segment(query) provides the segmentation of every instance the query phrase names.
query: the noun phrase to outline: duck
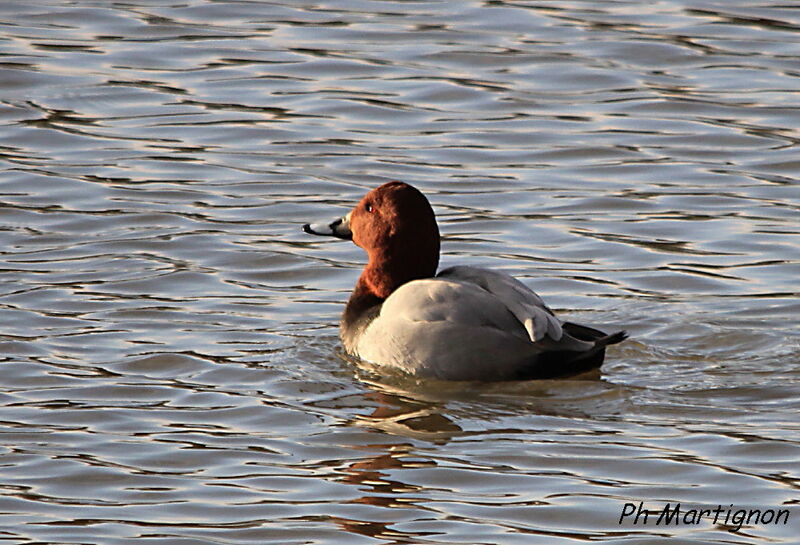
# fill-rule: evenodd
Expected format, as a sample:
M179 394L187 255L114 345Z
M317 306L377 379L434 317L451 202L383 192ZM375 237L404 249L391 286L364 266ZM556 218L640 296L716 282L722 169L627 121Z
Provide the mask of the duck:
M587 326L560 320L538 295L522 282L503 272L466 265L452 266L437 272L440 256L440 234L433 209L423 193L408 183L393 180L369 191L346 216L327 223L304 224L303 231L310 234L350 240L367 252L367 263L360 275L340 319L340 338L345 352L370 369L397 371L423 379L485 382L566 378L598 370L604 361L606 347L628 338L624 330L609 334Z

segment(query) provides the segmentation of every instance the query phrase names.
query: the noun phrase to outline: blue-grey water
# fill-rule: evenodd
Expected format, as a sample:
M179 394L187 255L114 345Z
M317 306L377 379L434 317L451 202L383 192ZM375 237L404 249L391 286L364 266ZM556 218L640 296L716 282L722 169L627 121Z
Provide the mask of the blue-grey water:
M799 543L800 485L800 4L787 1L392 1L37 0L0 5L0 543L122 545L359 544L690 544ZM362 373L340 355L336 322L365 258L353 244L304 236L301 224L342 214L372 187L395 178L412 183L430 196L443 233L443 264L469 263L507 271L534 288L565 318L631 334L630 340L609 350L601 380L478 385L425 383ZM696 524L618 521L627 503L656 511L679 501L684 509L790 510L787 524L700 519Z

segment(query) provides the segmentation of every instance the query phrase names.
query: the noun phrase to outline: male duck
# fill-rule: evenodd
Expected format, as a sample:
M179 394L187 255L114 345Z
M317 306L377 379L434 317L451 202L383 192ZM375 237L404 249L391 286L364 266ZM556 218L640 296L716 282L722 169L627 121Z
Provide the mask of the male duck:
M440 235L433 211L426 197L414 187L402 182L390 182L370 191L346 216L329 224L305 224L304 232L351 240L366 251L369 259L347 304L340 323L340 336L348 353L369 363L401 370L416 376L450 380L472 380L489 381L551 378L578 374L602 366L607 345L618 343L628 337L624 331L609 335L592 328L558 320L540 297L519 281L504 273L466 266L450 267L436 274L440 249Z

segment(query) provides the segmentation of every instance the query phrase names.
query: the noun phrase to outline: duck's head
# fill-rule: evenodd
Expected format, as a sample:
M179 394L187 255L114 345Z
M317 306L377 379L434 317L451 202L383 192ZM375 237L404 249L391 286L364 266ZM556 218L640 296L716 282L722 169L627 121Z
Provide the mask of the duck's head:
M306 233L331 236L351 240L368 253L369 259L365 275L372 291L380 297L385 298L395 289L409 280L434 276L438 265L440 245L440 235L433 211L427 199L419 190L404 182L392 181L369 191L347 215L328 224L306 224L303 228Z

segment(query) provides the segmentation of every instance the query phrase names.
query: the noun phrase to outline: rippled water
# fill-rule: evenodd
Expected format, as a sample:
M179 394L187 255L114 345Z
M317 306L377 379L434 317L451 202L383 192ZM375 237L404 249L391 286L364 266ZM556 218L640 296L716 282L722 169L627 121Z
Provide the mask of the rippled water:
M407 2L403 1L74 1L0 2L0 205L2 389L0 393L0 537L4 543L158 544L457 543L795 543L800 529L800 343L798 315L800 173L800 9L795 2L567 1ZM299 225L345 212L368 189L393 178L411 182L430 195L443 231L443 264L468 263L494 267L519 276L567 318L632 333L630 341L610 349L601 380L475 385L390 381L358 371L339 354L336 321L365 257L351 244L307 237ZM688 508L790 509L789 524L687 524L662 526L618 522L626 502L657 510L674 501Z

